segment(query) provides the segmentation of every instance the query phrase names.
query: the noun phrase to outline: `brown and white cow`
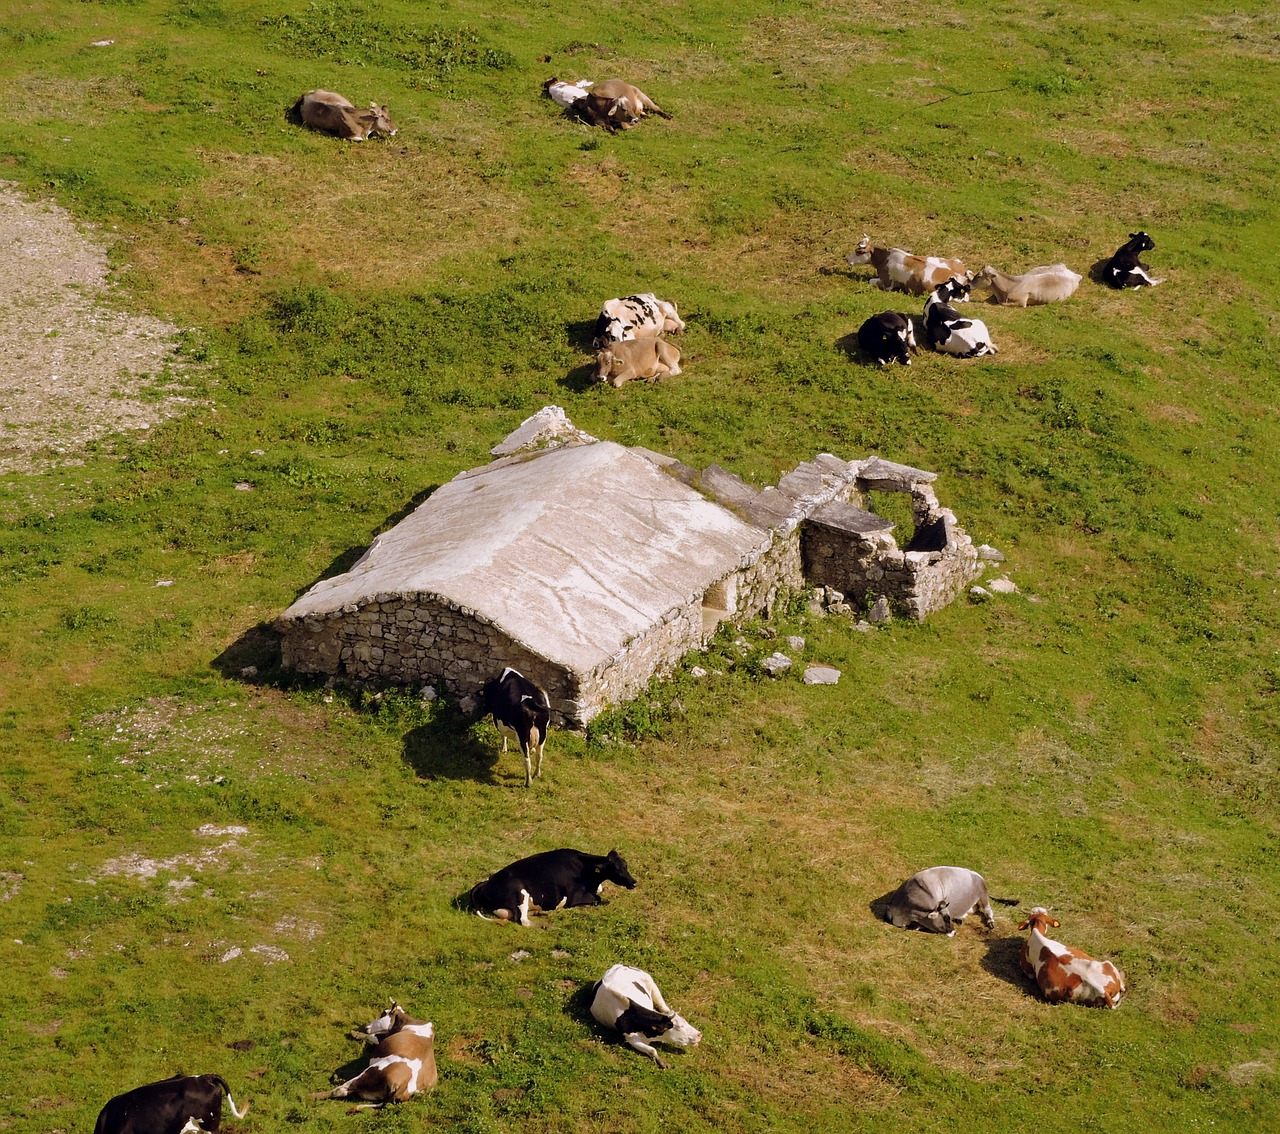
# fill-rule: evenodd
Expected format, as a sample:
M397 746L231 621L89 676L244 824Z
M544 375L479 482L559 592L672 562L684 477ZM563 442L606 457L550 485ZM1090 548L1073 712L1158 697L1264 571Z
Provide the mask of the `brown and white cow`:
M612 79L596 83L587 93L586 98L575 104L589 124L602 126L611 132L633 128L648 110L666 119L673 117L660 108L640 89L622 80Z
M655 379L665 375L677 375L681 373L679 365L680 353L677 347L660 338L643 338L632 341L611 342L597 350L595 378L600 382L607 382L616 388L633 379Z
M360 142L373 135L394 136L398 131L389 115L387 107L371 103L369 109L358 109L343 96L334 92L316 89L303 94L292 108L306 126L349 140Z
M864 235L853 253L849 255L848 262L854 266L870 263L878 273L873 285L885 291L900 290L916 296L929 293L940 284L953 278L967 284L973 277L960 259L931 256L918 256L897 247L886 248L874 247L868 235Z
M380 1108L388 1104L405 1101L420 1090L429 1090L437 1084L437 1070L434 1052L434 1027L432 1023L409 1017L400 1005L393 1001L385 1014L363 1027L366 1042L375 1044L368 1065L360 1074L329 1091L316 1094L312 1098L335 1098L356 1097L368 1101L351 1109Z
M1042 907L1034 907L1018 929L1032 929L1020 954L1020 966L1025 974L1035 980L1045 999L1052 1003L1067 1001L1091 1007L1116 1008L1126 990L1124 974L1112 962L1096 960L1047 936L1046 929L1058 929L1061 923Z

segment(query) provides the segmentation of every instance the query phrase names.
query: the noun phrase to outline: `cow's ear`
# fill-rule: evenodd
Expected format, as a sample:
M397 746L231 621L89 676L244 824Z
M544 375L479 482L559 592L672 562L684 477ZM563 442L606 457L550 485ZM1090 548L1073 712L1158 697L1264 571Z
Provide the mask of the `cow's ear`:
M1017 927L1019 931L1025 930L1030 924L1030 920L1026 920L1022 922Z
M1055 919L1051 919L1050 923L1051 927L1055 928L1059 928L1061 924L1059 920Z

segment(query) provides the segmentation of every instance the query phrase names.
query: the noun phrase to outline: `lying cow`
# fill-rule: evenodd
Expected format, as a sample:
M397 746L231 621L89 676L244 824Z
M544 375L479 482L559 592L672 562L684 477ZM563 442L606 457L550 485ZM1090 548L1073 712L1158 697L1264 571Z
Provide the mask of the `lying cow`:
M176 1076L136 1088L109 1100L98 1115L94 1134L194 1134L200 1130L216 1134L220 1127L223 1094L235 1118L243 1118L249 1108L237 1109L226 1082L218 1075Z
M1164 278L1153 278L1147 265L1143 264L1139 258L1143 251L1153 250L1155 246L1151 236L1141 231L1130 235L1130 239L1116 251L1104 267L1102 275L1105 282L1115 289L1136 289L1146 286L1154 286L1164 282Z
M1018 929L1032 929L1023 945L1020 957L1020 967L1027 976L1035 980L1044 998L1051 1003L1068 1001L1091 1007L1116 1008L1126 990L1124 974L1110 961L1100 961L1049 938L1045 929L1060 927L1060 922L1043 907L1034 907Z
M976 872L965 868L949 866L936 866L920 871L907 880L890 896L883 918L892 925L954 936L956 925L961 924L968 915L977 909L987 929L994 928L995 920L985 880ZM997 902L1008 905L1018 905L1018 899L996 898Z
M316 1099L355 1097L369 1101L356 1105L352 1110L379 1108L406 1100L421 1090L428 1090L436 1085L438 1076L434 1052L434 1028L431 1022L410 1018L394 1000L387 1012L364 1027L366 1042L375 1044L367 1066L360 1074L328 1091L312 1095Z
M656 379L665 375L677 375L682 372L679 366L680 352L675 346L659 338L644 338L633 341L613 342L597 350L595 377L598 382L607 382L616 388L633 379Z
M510 864L475 886L470 893L470 905L482 918L486 909L499 920L518 921L522 926L530 927L529 915L531 911L542 911L602 903L600 893L606 880L630 889L637 885L618 850L611 850L607 856L594 855L569 848L562 848L533 855Z
M480 693L485 712L490 714L502 737L502 752L507 752L508 738L516 740L524 757L527 787L531 787L534 774L541 779L543 753L550 722L550 706L547 692L511 667L506 667L500 676L487 683Z
M358 109L340 94L317 89L303 94L292 108L306 126L349 140L360 142L374 135L394 136L397 132L386 107L371 103L368 110Z
M973 286L987 286L998 303L1022 307L1052 303L1070 297L1076 290L1082 277L1061 263L1048 266L1034 267L1019 275L1008 275L989 265L983 267L973 280Z
M640 969L615 963L593 987L590 1010L594 1018L605 1027L617 1030L628 1045L653 1059L659 1068L667 1067L651 1043L659 1042L682 1047L698 1045L702 1034L668 1006L651 975Z
M597 349L613 342L628 341L670 333L682 332L686 325L680 317L675 303L660 299L653 293L640 293L621 298L610 299L603 304L594 327L592 345Z
M588 90L595 84L590 80L580 80L571 83L552 77L544 82L544 92L559 106L565 109L572 109L575 105L586 97Z
M940 284L952 279L968 283L972 277L960 259L929 256L918 256L899 248L881 248L873 246L869 236L864 235L855 249L848 257L848 262L854 266L870 263L876 269L877 277L872 284L884 291L900 290L913 295L924 295L932 291Z
M602 126L611 132L633 128L648 110L668 120L672 116L660 108L640 89L621 80L611 79L594 84L579 107L585 120L592 125Z
M895 361L908 366L912 363L910 353L920 351L915 340L912 322L910 318L897 312L886 311L870 317L860 326L857 335L858 342L864 352L882 366Z
M939 285L930 296L924 307L926 339L934 350L962 358L969 358L998 352L983 321L962 316L948 301L967 299L969 284L956 279L950 279Z

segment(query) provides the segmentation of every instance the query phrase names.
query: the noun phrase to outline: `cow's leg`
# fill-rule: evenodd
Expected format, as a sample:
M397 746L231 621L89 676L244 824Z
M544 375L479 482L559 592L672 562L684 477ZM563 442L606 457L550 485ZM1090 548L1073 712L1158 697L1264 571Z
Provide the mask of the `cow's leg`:
M626 1043L634 1049L652 1058L660 1069L666 1069L666 1065L660 1057L655 1047L647 1043L645 1037L640 1033L630 1033L623 1037Z
M545 737L541 735L536 728L531 737L536 754L536 763L535 774L538 778L542 778L542 768L543 754L545 743Z
M526 772L526 787L531 789L533 780L532 761L532 756L530 744L526 742L522 746L523 753Z

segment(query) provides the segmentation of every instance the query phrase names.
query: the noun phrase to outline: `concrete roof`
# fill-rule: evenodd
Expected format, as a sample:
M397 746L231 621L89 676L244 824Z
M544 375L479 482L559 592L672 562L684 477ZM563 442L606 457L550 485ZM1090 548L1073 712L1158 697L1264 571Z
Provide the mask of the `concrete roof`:
M631 639L750 560L771 537L664 472L639 453L604 440L509 457L461 474L437 490L407 518L378 538L348 573L317 583L282 615L291 620L375 601L375 596L432 594L474 611L544 658L583 673L616 654Z

